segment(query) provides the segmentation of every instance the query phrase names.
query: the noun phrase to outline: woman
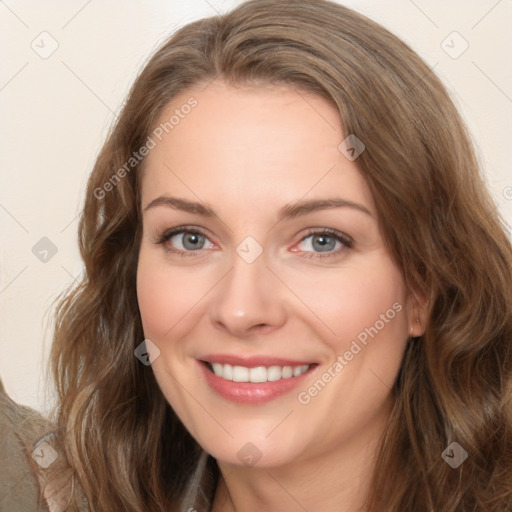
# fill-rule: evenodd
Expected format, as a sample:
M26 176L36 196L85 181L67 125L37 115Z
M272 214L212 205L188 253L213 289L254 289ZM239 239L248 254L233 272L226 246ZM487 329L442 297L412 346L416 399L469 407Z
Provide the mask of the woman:
M512 509L512 457L510 396L512 379L512 249L484 184L465 128L443 85L413 51L386 30L353 11L328 1L259 0L246 2L228 14L194 22L179 30L156 52L137 79L92 172L80 227L80 247L86 270L83 282L60 305L51 357L60 400L56 436L72 477L68 510L78 510L81 489L91 511L237 510L410 511L503 511Z

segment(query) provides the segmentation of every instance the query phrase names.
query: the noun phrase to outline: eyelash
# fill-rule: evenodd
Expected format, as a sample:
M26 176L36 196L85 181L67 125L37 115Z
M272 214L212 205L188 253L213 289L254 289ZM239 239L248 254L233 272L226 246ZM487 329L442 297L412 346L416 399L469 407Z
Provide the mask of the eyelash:
M321 258L332 257L337 255L344 250L353 248L353 240L349 237L335 230L327 228L315 229L310 230L299 240L298 244L302 243L308 238L315 235L326 235L341 243L344 247L339 250L325 253L310 251L299 251L305 254L300 257L313 258ZM189 228L184 226L167 231L160 235L156 244L164 245L167 242L174 236L180 234L194 234L201 235L208 239L207 234L196 228ZM184 257L196 256L201 249L184 251L165 246L165 250L171 253Z

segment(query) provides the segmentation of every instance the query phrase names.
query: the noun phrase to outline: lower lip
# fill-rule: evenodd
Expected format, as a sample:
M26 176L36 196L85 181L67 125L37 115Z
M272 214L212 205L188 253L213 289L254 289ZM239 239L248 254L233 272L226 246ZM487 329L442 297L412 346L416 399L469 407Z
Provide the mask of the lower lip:
M310 367L305 373L299 376L270 382L258 383L233 382L217 376L202 362L198 361L208 384L214 391L224 398L233 402L242 404L261 405L292 391L296 387L303 383L305 378L314 370L315 366Z

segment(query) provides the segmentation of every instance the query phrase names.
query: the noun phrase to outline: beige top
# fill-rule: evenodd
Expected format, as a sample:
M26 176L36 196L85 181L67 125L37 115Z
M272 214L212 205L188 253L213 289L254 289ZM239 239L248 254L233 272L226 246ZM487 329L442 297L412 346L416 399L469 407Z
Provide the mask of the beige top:
M7 396L0 380L0 512L46 512L47 508L39 497L39 490L38 481L30 465L30 457L32 457L32 449L40 438L46 434L44 427L45 423L39 414L27 407L17 405Z

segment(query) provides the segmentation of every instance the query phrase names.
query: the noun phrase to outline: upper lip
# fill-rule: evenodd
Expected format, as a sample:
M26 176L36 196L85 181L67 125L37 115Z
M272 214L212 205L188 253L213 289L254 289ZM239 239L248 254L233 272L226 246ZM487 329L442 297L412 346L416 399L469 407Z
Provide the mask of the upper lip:
M250 368L260 366L270 367L271 366L298 366L315 364L312 361L296 360L265 355L240 356L225 354L212 354L200 358L201 361L211 363L228 364L234 366L241 366Z

